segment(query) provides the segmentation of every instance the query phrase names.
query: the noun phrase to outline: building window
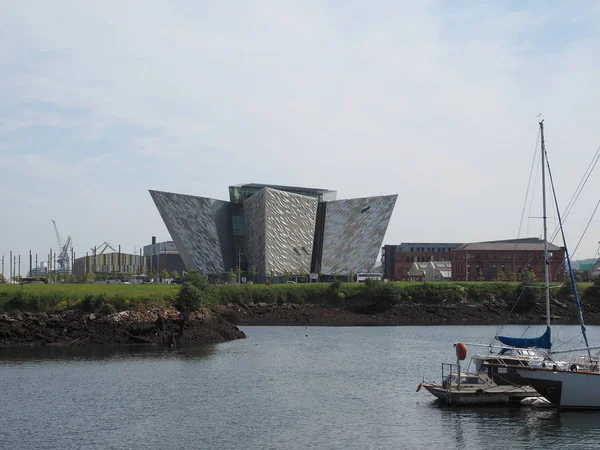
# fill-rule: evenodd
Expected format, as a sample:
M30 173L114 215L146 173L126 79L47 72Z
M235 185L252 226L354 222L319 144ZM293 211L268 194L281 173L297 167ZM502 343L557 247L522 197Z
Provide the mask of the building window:
M408 255L405 260L407 263L410 262L410 258Z
M411 247L410 250L412 253L414 251L414 247Z

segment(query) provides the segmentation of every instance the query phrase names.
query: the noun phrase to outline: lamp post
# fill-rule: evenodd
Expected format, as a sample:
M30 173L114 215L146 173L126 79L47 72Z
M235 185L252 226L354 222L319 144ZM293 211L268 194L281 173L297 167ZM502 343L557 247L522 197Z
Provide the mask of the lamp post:
M239 247L238 250L238 284L241 284L241 255L243 254L241 251L241 247Z
M465 257L466 261L466 280L468 283L469 267L469 258L472 256L468 253L467 252Z

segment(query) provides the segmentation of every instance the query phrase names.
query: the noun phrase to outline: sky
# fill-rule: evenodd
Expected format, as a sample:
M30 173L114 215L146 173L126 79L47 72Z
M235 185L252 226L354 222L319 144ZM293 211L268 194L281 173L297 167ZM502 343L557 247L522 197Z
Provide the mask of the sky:
M228 200L228 185L250 182L334 189L341 198L399 194L384 242L468 242L542 235L540 177L534 169L533 203L525 201L541 115L559 203L564 210L600 144L600 86L600 4L595 2L327 1L104 1L0 2L0 255L38 253L40 260L57 247L52 218L64 239L71 234L77 256L106 241L126 252L136 252L154 236L160 241L171 238L147 190L162 190ZM594 171L565 224L567 243L574 250L600 198L600 173ZM598 257L600 217L594 217L574 259ZM557 222L553 208L548 215L550 233Z

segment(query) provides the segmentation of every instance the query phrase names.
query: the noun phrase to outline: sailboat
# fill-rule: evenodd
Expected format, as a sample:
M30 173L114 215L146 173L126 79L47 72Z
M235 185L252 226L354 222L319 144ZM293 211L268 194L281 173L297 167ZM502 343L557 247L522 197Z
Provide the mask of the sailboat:
M542 366L531 366L527 367L514 365L506 366L515 371L524 381L535 389L556 407L567 409L600 409L600 354L592 355L591 350L598 347L590 347L587 337L585 325L570 260L559 210L556 203L556 209L563 240L568 268L575 300L577 305L581 330L585 343L585 348L567 350L563 352L578 352L585 351L584 355L573 357L568 365L546 364ZM542 177L545 181L545 146L542 121L540 126L542 153ZM546 211L545 188L544 189L544 203L543 207L544 225L544 236L546 241ZM548 322L550 317L549 296L548 285L546 283L547 314ZM548 273L548 265L547 252L545 252L545 272ZM548 166L551 183L553 177Z
M442 382L423 382L418 385L417 392L423 387L437 398L445 401L450 404L461 404L465 405L482 404L517 403L529 398L537 398L540 394L545 396L542 383L529 382L529 378L523 376L522 373L537 373L536 370L558 370L566 368L568 364L562 361L554 361L550 356L551 347L550 304L550 292L548 266L549 258L546 217L545 154L545 148L543 132L543 122L540 123L542 158L542 179L544 234L544 286L546 305L546 330L541 336L533 338L520 338L505 336L495 336L503 345L498 348L498 353L491 352L486 355L475 355L470 359L475 366L475 373L462 372L460 362L466 358L466 347L464 343L456 344L457 364L442 364Z

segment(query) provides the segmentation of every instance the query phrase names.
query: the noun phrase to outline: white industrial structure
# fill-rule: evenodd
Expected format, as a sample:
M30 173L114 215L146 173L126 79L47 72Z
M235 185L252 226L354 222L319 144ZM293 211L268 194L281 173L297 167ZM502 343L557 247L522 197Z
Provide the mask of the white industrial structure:
M58 266L56 269L57 272L66 273L71 273L71 258L70 253L72 249L72 239L70 234L64 244L61 236L59 232L55 221L52 219L50 220L53 222L58 244L59 252L57 257L56 262Z

